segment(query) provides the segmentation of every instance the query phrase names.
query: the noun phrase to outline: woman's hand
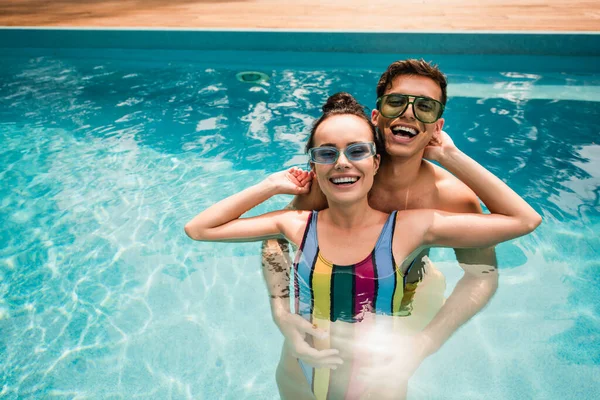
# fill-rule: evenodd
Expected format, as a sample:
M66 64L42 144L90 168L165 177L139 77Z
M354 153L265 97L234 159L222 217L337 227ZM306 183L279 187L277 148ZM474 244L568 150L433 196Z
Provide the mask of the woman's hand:
M453 141L447 133L441 130L439 134L434 134L431 139L429 143L425 148L425 150L423 158L428 160L435 161L439 162L443 164L444 158L453 152L458 150Z
M313 177L311 182L310 189L309 193L294 197L294 198L290 204L291 208L297 210L321 210L327 208L328 204L326 197L320 188L319 183L317 179Z
M296 167L292 167L292 168L272 174L266 180L274 187L278 194L298 195L310 193L310 188L314 174L309 171L305 171Z

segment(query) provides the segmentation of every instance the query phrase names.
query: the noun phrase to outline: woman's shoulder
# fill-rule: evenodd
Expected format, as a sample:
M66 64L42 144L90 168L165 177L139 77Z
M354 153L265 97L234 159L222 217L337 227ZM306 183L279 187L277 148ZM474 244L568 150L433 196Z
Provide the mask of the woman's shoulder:
M433 208L410 208L408 209L402 210L398 210L396 211L397 215L397 218L405 218L430 214L441 210L437 210Z
M279 212L280 213L279 218L283 219L287 223L306 223L307 220L314 211L300 210L294 210L286 209Z
M432 209L409 209L407 210L398 210L396 213L396 225L407 225L411 226L418 225L427 225L434 216L436 210Z
M302 238L312 211L298 210L283 210L279 216L280 221L282 224L280 225L284 235L289 240L297 246L300 244Z

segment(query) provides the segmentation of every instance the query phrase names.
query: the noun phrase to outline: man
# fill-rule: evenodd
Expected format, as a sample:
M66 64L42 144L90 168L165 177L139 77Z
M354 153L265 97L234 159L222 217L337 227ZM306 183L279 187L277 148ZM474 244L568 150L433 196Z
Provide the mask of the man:
M381 165L369 196L371 206L386 213L395 210L428 208L454 212L482 213L478 198L471 189L447 171L425 160L429 144L450 140L442 131L445 119L441 118L446 100L446 78L437 67L422 60L409 59L392 63L382 75L377 86L377 109L372 112L372 122L377 128L385 147ZM436 304L434 311L419 328L418 341L411 343L410 356L404 357L404 374L408 379L424 358L438 350L457 329L485 306L495 292L498 282L495 252L491 249L455 249L456 258L465 273L451 294L443 303L443 278L430 262L421 262L427 254L419 254L412 260L406 260L399 266L407 276L407 286L417 287L414 300L415 314L419 304L419 285L428 279L433 282L425 296L438 297L433 300L421 299L422 303ZM274 320L284 335L286 342L300 359L317 366L334 366L337 360L332 359L331 352L321 353L311 347L304 339L305 334L318 336L325 334L289 311L289 276L291 263L287 251L286 244L270 241L263 244L263 272L269 290ZM310 195L296 198L291 206L298 209L321 209L327 206L315 183ZM410 303L407 307L408 315L413 307ZM493 204L487 207L493 212ZM432 293L431 287L438 287Z

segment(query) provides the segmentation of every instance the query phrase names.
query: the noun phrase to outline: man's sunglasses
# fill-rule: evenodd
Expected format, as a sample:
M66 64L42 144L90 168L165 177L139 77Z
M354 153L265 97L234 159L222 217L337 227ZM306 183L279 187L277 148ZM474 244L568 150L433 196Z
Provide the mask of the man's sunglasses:
M334 164L338 159L341 152L335 147L324 146L322 147L315 147L308 150L309 161L317 164ZM343 152L349 161L360 161L376 154L376 148L374 142L360 142L349 145Z
M377 108L382 116L389 118L395 118L404 114L410 104L412 104L413 115L420 121L424 123L433 123L439 119L442 115L444 110L444 105L440 102L429 97L415 96L405 94L391 93L377 98ZM411 103L410 98L414 98Z

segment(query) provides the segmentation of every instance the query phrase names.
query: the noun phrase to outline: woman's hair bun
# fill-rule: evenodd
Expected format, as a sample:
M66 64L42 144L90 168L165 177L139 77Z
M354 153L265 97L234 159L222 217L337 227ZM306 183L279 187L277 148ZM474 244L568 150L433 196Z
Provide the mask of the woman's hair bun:
M307 153L314 145L314 139L317 129L321 123L330 117L338 115L353 115L361 119L366 123L372 134L373 139L376 144L377 150L377 154L380 154L381 148L379 136L370 118L367 114L364 107L350 94L346 92L340 92L330 96L322 107L323 114L314 121L306 147Z
M322 107L323 114L338 113L349 113L353 114L357 113L364 114L364 109L357 101L352 95L346 92L341 92L334 94L327 99L326 103Z

